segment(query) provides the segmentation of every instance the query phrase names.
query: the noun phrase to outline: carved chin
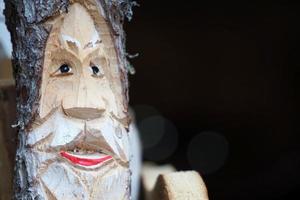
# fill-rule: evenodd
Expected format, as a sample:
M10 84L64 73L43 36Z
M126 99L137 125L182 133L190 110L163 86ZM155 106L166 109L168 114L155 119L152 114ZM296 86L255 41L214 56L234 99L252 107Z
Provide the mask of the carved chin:
M129 191L128 187L129 183L129 170L124 168L117 165L112 162L108 165L102 167L101 169L89 171L83 170L78 169L64 163L52 163L45 171L41 176L39 182L40 182L41 190L40 192L44 192L43 196L47 197L46 199L53 200L60 199L101 200L108 200L106 199L117 200L128 199L129 195Z

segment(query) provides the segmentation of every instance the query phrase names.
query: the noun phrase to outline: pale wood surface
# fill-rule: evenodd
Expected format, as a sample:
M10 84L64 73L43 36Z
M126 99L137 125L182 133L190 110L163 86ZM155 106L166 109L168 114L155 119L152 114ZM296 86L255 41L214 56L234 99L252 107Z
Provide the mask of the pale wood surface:
M166 174L169 173L174 172L177 170L171 165L166 165L158 166L153 163L144 163L142 169L142 176L141 178L143 187L145 192L144 195L145 200L151 200L151 193L153 190L158 177L162 174Z
M167 174L160 175L157 180L155 187L152 193L152 200L160 199L161 200L208 200L208 196L206 187L201 177L197 172L193 171L184 171L180 172L174 172Z
M208 195L206 187L199 173L195 171L176 171L175 168L170 165L161 166L157 166L153 164L145 164L142 171L142 180L144 191L145 200L208 200Z

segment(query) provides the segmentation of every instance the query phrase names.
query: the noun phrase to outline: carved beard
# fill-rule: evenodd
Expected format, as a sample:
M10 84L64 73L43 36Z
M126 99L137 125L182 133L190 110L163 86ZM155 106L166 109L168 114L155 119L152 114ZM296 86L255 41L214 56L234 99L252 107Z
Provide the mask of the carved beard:
M27 145L26 158L27 166L31 166L28 170L29 179L32 181L34 190L42 197L46 199L63 199L67 200L71 199L108 200L114 200L129 199L130 193L129 146L129 137L127 132L123 125L113 117L108 115L95 120L87 121L72 119L64 115L61 110L57 110L45 121L27 134Z

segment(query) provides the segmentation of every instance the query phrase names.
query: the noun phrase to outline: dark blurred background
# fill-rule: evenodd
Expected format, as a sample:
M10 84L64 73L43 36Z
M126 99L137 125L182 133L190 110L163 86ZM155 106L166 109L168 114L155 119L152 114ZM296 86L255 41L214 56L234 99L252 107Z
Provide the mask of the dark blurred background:
M130 89L131 105L135 111L144 147L144 159L162 164L171 163L179 170L196 170L201 173L207 185L210 198L214 200L225 199L266 199L275 200L296 199L300 192L300 147L298 107L299 93L298 85L300 68L298 56L300 52L300 4L295 4L285 1L256 3L249 0L234 4L227 1L223 3L199 1L153 1L137 1L141 6L134 8L134 19L125 26L127 34L127 47L130 54L139 53L139 57L131 60L136 70L136 74L130 77Z

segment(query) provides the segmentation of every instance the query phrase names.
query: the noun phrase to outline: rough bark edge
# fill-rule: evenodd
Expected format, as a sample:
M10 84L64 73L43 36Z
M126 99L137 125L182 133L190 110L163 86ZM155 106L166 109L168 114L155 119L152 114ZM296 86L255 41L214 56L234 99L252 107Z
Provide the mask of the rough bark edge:
M6 24L11 34L11 38L13 46L12 61L14 76L16 81L17 117L16 127L18 127L18 149L16 155L15 175L14 184L14 199L30 200L33 199L44 199L31 190L34 180L30 180L26 171L27 166L24 152L28 150L24 143L27 130L34 119L38 112L40 96L40 87L45 46L51 27L45 25L43 22L52 17L62 12L67 12L70 0L5 0L5 6L4 13L6 17ZM121 68L121 80L124 84L123 89L127 104L129 100L128 95L128 79L127 75L129 63L126 58L125 41L125 34L123 30L123 24L125 16L130 20L132 16L132 6L136 4L129 0L98 0L103 7L109 22L114 33L119 60Z
M68 5L68 1L47 1L5 0L6 6L4 13L6 17L6 24L11 34L11 38L13 46L12 60L14 75L16 82L17 115L18 137L18 148L16 154L15 174L14 183L14 199L20 199L24 200L35 199L42 199L34 191L30 191L34 180L30 180L26 170L27 166L24 152L28 150L25 147L26 126L27 128L31 123L38 111L39 98L40 98L39 90L42 74L42 69L45 45L51 27L46 27L42 22L62 11L66 11Z
M113 32L115 39L116 43L115 43L120 64L121 80L123 84L123 90L126 100L125 104L128 104L129 100L129 95L128 93L129 85L127 73L132 71L131 69L132 67L127 58L126 47L126 35L123 29L123 24L126 17L130 21L133 15L132 7L138 5L135 1L129 0L99 0L99 1L103 7L105 14ZM126 109L128 107L125 105Z

